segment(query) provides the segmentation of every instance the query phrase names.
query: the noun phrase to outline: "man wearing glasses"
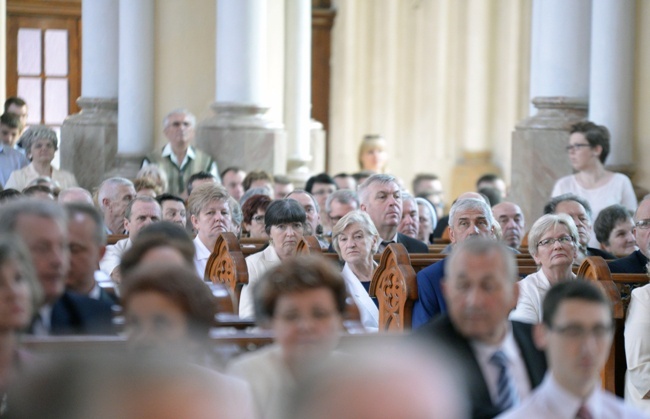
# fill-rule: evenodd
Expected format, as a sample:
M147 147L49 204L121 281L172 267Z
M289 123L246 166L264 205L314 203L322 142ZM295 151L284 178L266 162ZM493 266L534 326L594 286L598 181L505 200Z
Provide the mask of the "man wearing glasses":
M647 273L646 265L648 261L650 241L650 196L646 196L641 202L635 213L634 218L635 226L633 230L638 249L627 256L608 263L611 273Z
M544 299L543 308L543 323L536 326L534 333L535 342L538 347L545 350L549 370L540 386L518 406L498 418L642 418L647 416L628 405L624 404L622 400L600 388L600 374L609 354L613 337L613 322L610 302L600 289L587 281L578 280L561 282L551 288Z

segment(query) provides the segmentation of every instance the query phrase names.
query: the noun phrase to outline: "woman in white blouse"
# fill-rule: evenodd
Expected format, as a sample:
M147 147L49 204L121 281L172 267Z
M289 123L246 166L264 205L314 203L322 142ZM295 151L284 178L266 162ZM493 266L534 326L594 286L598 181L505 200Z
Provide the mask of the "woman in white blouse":
M368 291L373 274L378 264L373 260L373 255L376 251L380 243L379 233L366 212L357 210L350 212L340 219L333 228L332 235L332 244L339 256L345 263L342 273L348 292L352 297L359 309L362 323L367 330L378 331L378 320L379 316L377 306L369 296Z
M534 324L542 322L542 302L547 291L555 284L561 281L575 279L576 275L572 271L572 266L577 254L579 239L577 228L571 217L565 214L548 214L539 218L534 224L529 232L528 241L529 252L540 267L538 271L528 276L519 282L519 297L516 308L510 315L510 319Z

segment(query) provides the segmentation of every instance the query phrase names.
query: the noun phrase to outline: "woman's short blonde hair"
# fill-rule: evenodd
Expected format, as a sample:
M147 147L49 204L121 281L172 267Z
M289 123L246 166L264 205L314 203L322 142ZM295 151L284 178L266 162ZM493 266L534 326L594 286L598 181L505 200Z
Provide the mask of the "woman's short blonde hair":
M382 151L387 151L387 143L384 137L380 135L374 134L364 136L359 148L358 157L359 166L362 171L364 168L362 162L362 157L364 153L370 150L376 149L380 149Z
M354 210L342 217L333 228L332 233L332 245L337 254L341 257L340 247L338 242L338 238L345 229L352 224L358 224L369 237L377 237L376 244L372 250L375 253L381 242L379 239L379 234L369 215L365 212L360 210Z
M576 225L571 217L566 214L546 214L539 218L533 225L528 236L528 247L530 255L536 255L538 251L538 244L544 234L548 231L555 228L559 225L563 225L567 228L575 246L579 246L579 236Z

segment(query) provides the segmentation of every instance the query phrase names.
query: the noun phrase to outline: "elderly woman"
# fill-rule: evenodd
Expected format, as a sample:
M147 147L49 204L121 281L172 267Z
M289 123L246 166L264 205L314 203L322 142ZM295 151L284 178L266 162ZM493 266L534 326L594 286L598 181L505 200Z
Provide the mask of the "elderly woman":
M359 148L358 158L361 171L370 171L376 173L385 173L388 159L387 146L386 140L381 135L366 135L363 139Z
M373 255L377 250L381 241L377 230L369 216L366 212L357 210L350 212L340 219L333 228L332 239L333 248L345 263L342 271L342 275L345 281L347 290L352 297L359 310L363 326L368 330L377 331L379 315L376 303L370 297L368 292L374 271L378 265L373 260Z
M615 204L601 210L594 224L594 230L601 249L611 254L617 258L627 256L636 250L636 240L633 231L635 226L631 211L622 205Z
M516 308L510 315L511 319L535 324L542 322L542 302L547 291L555 284L561 281L575 279L576 275L572 271L572 266L577 255L577 250L579 239L577 228L571 217L565 214L548 214L539 218L531 228L528 238L528 248L535 261L540 268L537 272L528 276L519 282L519 297Z
M415 200L418 206L419 220L419 229L417 238L427 244L427 245L432 244L431 239L433 232L437 225L437 219L435 209L429 200L420 197L416 197Z
M602 209L613 204L620 204L633 211L637 208L637 200L630 179L625 175L606 170L604 164L610 150L610 133L606 127L584 120L573 125L570 130L569 144L566 148L575 174L569 175L559 179L554 186L551 196L553 197L567 193L573 193L587 200L592 210L592 220L596 218ZM598 248L598 241L593 233L589 243L589 247Z
M266 210L272 201L272 199L266 195L257 194L252 196L245 201L242 206L243 218L242 224L243 228L243 232L247 234L249 238L268 239L269 237L265 230L265 226L264 221Z
M57 149L57 135L53 130L45 126L40 125L36 125L28 128L21 137L22 143L31 162L28 166L12 172L4 188L11 188L19 190L23 190L33 180L39 177L48 177L59 184L62 189L78 185L73 173L62 170L55 169L51 164Z
M292 199L282 199L271 202L266 211L264 221L266 234L270 237L269 246L264 250L247 257L246 262L248 274L248 284L243 286L240 297L239 308L239 316L243 318L255 316L251 287L270 269L295 255L298 243L304 235L306 216L305 210L298 202Z
M341 328L346 296L346 287L341 277L331 263L320 256L305 256L298 258L293 258L269 271L254 287L255 310L258 323L270 326L275 338L275 344L236 359L229 367L229 372L244 379L250 384L258 416L267 418L284 417L281 412L287 396L295 389L296 382L314 367L317 362L327 359L337 345Z

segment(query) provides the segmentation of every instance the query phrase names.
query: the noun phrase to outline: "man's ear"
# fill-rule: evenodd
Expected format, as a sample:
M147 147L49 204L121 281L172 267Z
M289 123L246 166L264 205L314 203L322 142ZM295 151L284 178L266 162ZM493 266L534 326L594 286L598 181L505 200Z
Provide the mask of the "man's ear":
M539 350L544 351L547 346L547 336L549 332L547 326L543 323L538 323L533 326L533 340L535 345Z
M360 204L359 208L361 211L368 212L366 211L367 207L365 204Z
M457 243L456 242L454 231L451 227L452 226L447 226L447 228L449 232L450 242L453 244Z
M104 256L106 251L106 245L104 245L99 247L99 257L100 261Z
M196 216L192 214L190 216L190 220L194 229L197 230L198 230L198 220Z
M111 200L110 199L105 197L105 198L102 199L102 206L105 208L109 207L111 202Z
M128 234L129 232L129 227L130 223L128 219L126 218L125 217L123 223L124 229Z

